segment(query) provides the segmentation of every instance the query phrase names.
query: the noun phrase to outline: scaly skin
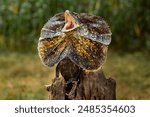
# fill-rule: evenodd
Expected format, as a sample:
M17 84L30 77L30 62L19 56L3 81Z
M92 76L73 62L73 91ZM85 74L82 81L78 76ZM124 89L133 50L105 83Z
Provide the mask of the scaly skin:
M42 29L40 39L38 45L39 56L44 64L50 67L56 64L57 64L58 71L60 71L62 75L66 80L67 81L78 76L81 69L89 70L93 71L99 69L104 63L106 59L107 49L109 44L111 40L111 32L107 24L102 18L95 16L84 14L80 14L72 13L68 16L72 18L65 17L64 19L63 13L60 13L51 18L44 26ZM81 22L74 23L77 19L81 20L79 21ZM55 77L59 77L57 72Z

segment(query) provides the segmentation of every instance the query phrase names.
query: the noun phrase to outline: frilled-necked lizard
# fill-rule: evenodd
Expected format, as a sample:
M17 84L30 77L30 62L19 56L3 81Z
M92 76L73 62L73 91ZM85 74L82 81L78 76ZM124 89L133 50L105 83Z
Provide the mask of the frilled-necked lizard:
M66 10L65 12L57 14L51 18L50 19L44 26L41 31L41 34L39 40L38 47L39 55L41 59L44 64L50 67L54 66L55 64L57 65L56 70L56 79L60 78L59 77L59 71L63 77L64 77L66 82L70 82L74 80L78 80L80 74L82 70L96 70L100 68L102 68L101 67L105 61L107 52L108 45L110 44L111 40L111 32L107 23L100 17L93 15L89 15L85 13L77 14L77 13Z

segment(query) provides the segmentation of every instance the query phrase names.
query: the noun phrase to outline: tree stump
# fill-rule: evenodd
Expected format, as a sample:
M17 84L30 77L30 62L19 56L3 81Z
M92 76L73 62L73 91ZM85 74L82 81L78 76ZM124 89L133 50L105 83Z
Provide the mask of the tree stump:
M63 77L62 77L57 80L53 80L52 84L51 85L47 87L47 91L49 91L49 99L54 100L115 100L116 98L116 81L111 78L106 78L101 68L100 70L94 71L96 72L82 71L82 72L79 77L80 81L74 81L70 84L66 84L66 83Z

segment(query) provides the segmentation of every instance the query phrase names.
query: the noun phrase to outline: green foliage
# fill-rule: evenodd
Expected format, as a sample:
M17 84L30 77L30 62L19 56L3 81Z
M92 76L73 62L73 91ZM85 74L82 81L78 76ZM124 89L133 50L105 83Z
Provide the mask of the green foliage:
M104 18L109 24L112 31L112 42L111 46L115 49L126 50L150 50L150 33L147 32L150 30L150 14L149 16L150 10L150 1L136 0L79 0L1 0L0 3L0 47L15 50L21 49L22 50L27 50L36 49L37 43L40 33L42 27L47 21L50 17L59 12L63 12L67 9L80 13L81 12L86 12L92 14L98 15Z

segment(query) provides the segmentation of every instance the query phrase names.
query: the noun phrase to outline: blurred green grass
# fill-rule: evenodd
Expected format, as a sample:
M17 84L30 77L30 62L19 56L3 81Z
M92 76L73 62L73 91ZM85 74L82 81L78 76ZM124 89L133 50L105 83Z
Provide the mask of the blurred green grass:
M4 53L4 52L0 54L0 99L19 99L17 100L24 99L48 99L48 93L45 88L44 85L50 83L52 78L54 78L54 68L49 68L43 65L40 60L37 53L31 53L23 54L15 52L9 52ZM133 53L119 54L114 51L109 51L107 60L103 68L104 72L107 77L111 76L112 78L116 80L117 84L117 99L150 99L150 58L149 56L139 52Z
M116 80L117 84L117 91L116 89L117 95L117 99L150 99L150 56L143 53L138 52L134 53L130 53L118 54L114 52L110 52L108 55L108 58L106 63L104 66L104 72L106 72L106 76L110 76Z
M14 52L16 53L9 53L1 54L0 57L0 99L48 99L48 94L45 89L45 84L49 84L51 80L50 81L50 77L54 77L53 74L53 69L50 69L42 65L40 60L37 54L22 54L18 53Z

